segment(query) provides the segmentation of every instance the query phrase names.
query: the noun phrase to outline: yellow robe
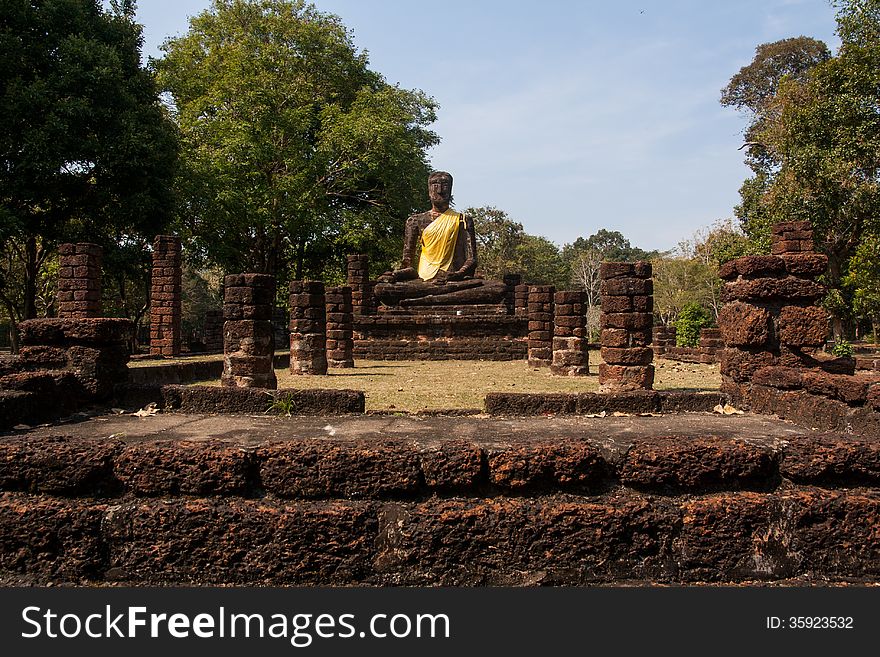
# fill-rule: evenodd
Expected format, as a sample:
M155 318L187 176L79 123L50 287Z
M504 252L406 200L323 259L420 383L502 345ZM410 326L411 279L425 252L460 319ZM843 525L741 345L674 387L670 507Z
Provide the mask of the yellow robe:
M418 266L418 274L421 279L427 281L433 279L437 274L439 270L449 271L453 261L457 239L459 223L463 219L461 214L449 209L435 219L424 229L421 239L422 248Z

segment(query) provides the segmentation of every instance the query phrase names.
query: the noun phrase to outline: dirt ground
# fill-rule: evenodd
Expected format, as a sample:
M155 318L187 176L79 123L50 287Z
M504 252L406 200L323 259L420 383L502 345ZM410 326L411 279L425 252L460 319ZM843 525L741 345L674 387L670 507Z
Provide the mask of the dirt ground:
M481 409L486 394L491 392L557 393L595 392L599 389L597 354L591 352L591 375L586 377L551 376L548 368L531 368L523 361L356 361L355 369L331 369L326 376L304 376L291 374L288 369L276 369L279 388L363 389L366 394L366 407L368 411L384 410L408 412L436 409ZM718 365L689 364L661 359L656 361L655 390L719 390L721 381ZM219 385L219 380L214 379L196 382L200 385Z

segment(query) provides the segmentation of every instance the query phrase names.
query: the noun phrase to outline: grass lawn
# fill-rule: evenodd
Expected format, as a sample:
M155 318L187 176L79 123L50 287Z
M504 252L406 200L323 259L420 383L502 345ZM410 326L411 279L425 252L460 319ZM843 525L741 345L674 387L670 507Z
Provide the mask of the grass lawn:
M309 376L293 375L286 369L277 369L278 388L323 388L365 390L367 410L387 410L409 412L434 409L482 409L485 395L490 392L568 393L598 391L597 362L591 361L591 375L587 377L572 377L552 376L547 368L529 368L525 361L356 361L355 369L331 369L326 376ZM721 380L718 366L674 362L661 359L656 361L655 389L718 390ZM202 385L219 385L218 379L198 383ZM599 355L591 352L591 360Z

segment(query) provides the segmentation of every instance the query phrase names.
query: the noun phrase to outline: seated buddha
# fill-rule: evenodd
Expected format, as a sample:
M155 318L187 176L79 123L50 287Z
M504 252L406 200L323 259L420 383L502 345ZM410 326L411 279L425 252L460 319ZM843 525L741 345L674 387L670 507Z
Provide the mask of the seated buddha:
M374 293L377 299L385 305L394 306L480 304L495 304L503 301L507 287L500 281L489 281L474 277L477 264L476 239L473 222L469 217L450 208L453 178L448 172L434 171L428 177L428 190L432 208L426 212L410 216L406 222L401 268L379 276Z

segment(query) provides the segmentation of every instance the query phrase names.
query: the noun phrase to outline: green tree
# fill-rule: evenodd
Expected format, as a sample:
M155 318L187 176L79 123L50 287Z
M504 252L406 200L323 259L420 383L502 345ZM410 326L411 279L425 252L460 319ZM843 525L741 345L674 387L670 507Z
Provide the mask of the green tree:
M485 277L498 280L508 273L522 273L516 250L522 243L526 234L521 223L512 220L505 211L489 206L476 208L468 208L464 213L473 219L476 234L478 263L478 269Z
M558 290L567 289L570 277L568 271L559 249L554 243L544 237L525 234L515 253L517 269L522 275L524 282L548 285L554 285Z
M171 94L174 116L182 136L184 166L179 180L181 232L197 262L217 265L228 271L254 271L296 276L321 275L335 264L339 270L348 252L367 252L377 264L399 256L404 221L409 214L426 205L427 149L439 140L427 127L435 120L435 103L423 93L394 87L369 68L366 53L358 52L341 20L299 0L214 0L210 9L191 19L188 34L164 43L164 58L153 63L163 89Z
M654 282L654 310L664 325L674 324L685 307L695 304L705 308L710 308L715 317L720 309L720 304L718 292L720 287L717 275L717 267L707 264L686 251L681 250L676 256L666 254L652 259Z
M880 239L875 235L869 235L859 246L850 262L849 270L845 283L854 290L854 308L858 316L862 317L871 322L874 341L880 340Z
M837 5L838 34L843 42L837 54L806 69L803 74L781 76L774 95L762 101L760 118L746 131L756 144L750 151L749 163L756 172L756 180L742 188L743 202L738 211L750 236L757 230L765 231L776 221L804 219L811 221L817 246L829 256L829 270L826 279L830 289L825 305L834 313L834 335L842 335L850 304L843 286L849 261L867 232L874 232L880 213L880 189L877 182L880 169L880 47L880 0L841 0Z
M746 163L755 174L746 180L740 190L741 202L734 210L745 232L754 243L761 246L764 252L769 253L772 218L762 204L762 198L781 163L775 153L762 142L762 132L778 117L774 102L781 80L786 79L804 82L808 77L809 71L832 56L825 42L803 36L758 45L753 61L733 76L721 94L721 105L737 108L748 117L748 124L744 131L744 137L748 146L746 153Z
M115 2L113 12L104 12L97 0L44 0L40 2L5 2L0 17L0 154L0 251L19 260L21 292L5 287L0 293L7 308L11 302L19 319L37 316L40 280L59 240L88 240L102 243L108 251L158 232L170 217L171 185L176 157L174 126L165 117L152 76L140 64L141 30L133 21L134 2Z
M712 320L710 313L700 304L692 301L687 303L682 309L675 322L676 332L676 345L682 347L696 347L699 343L701 329L711 326Z

